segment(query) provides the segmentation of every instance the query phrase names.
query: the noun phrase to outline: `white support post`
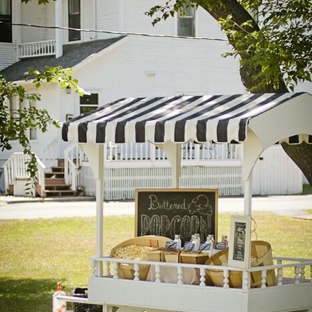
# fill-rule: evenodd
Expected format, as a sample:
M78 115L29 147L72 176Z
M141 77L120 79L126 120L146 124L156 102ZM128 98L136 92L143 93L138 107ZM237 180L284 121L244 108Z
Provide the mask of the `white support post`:
M181 144L177 144L169 141L164 144L156 144L156 146L163 150L169 161L171 165L172 169L172 187L175 188L179 188L179 179L181 175Z
M174 144L173 151L174 156L173 154L171 161L169 158L169 160L172 166L172 187L177 188L179 188L179 181L181 174L181 145L179 144Z
M244 215L247 216L251 216L252 202L252 173L250 173L247 180L244 181Z
M63 53L62 34L62 32L60 28L58 28L62 26L62 1L60 0L56 0L55 5L55 28L56 26L55 33L55 41L56 39L55 47L56 51L55 52L56 58L62 57Z
M81 144L79 146L85 153L88 157L93 174L96 181L96 257L103 257L103 244L104 240L103 229L103 212L104 190L104 145L90 143L85 145ZM102 262L98 261L96 265L96 276L103 276L103 271Z

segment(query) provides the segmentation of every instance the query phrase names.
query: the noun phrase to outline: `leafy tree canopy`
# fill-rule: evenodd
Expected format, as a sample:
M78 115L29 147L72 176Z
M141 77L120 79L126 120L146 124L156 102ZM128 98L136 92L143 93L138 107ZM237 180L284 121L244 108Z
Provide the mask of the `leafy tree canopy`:
M284 82L292 92L299 82L311 81L312 73L312 64L311 60L312 50L312 2L308 0L242 0L238 1L232 0L168 0L164 6L157 5L144 14L153 17L153 25L179 12L183 14L188 6L201 6L211 14L220 24L233 47L233 51L224 55L240 56L240 67L257 69L249 72L253 74L252 83L242 76L242 81L250 92L265 92L268 85L273 92L286 92Z
M47 131L49 124L59 128L60 126L59 122L51 118L47 110L37 108L33 106L27 106L14 111L10 111L9 103L12 98L17 97L20 103L27 101L40 101L41 97L39 93L28 93L22 85L12 82L8 82L5 78L0 75L0 147L1 151L12 149L12 141L19 142L23 149L24 154L29 155L30 159L27 165L27 171L30 177L30 184L37 184L36 176L37 170L35 154L31 151L31 147L28 132L29 129ZM48 67L44 70L39 70L29 69L25 79L27 81L31 80L38 89L44 82L59 83L63 89L68 87L73 89L82 96L84 92L78 85L78 81L72 78L71 73L74 71L70 69L64 69L60 67Z

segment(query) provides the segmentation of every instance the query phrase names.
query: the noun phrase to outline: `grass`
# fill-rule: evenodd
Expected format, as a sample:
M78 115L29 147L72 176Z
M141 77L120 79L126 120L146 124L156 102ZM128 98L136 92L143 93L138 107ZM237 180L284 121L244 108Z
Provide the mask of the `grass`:
M73 218L56 219L18 220L0 220L0 311L27 312L46 312L51 310L52 295L56 288L56 282L61 281L63 285L63 290L69 295L75 287L86 287L90 273L89 257L95 255L95 218ZM297 257L312 258L312 243L311 239L312 233L311 221L282 216L264 212L258 212L253 215L256 221L258 239L269 241L273 249L273 255ZM133 237L134 229L134 217L123 216L117 217L105 217L104 228L105 254L113 246L128 238ZM219 235L229 235L230 229L230 214L219 214L219 220L218 229Z

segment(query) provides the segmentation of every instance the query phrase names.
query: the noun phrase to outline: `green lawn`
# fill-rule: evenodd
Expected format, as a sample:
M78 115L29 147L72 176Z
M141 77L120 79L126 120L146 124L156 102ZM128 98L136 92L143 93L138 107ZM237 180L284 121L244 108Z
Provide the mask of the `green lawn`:
M63 289L68 295L75 287L86 287L90 273L89 257L95 255L95 218L80 218L56 219L46 219L31 220L0 220L0 312L47 312L51 310L51 297L56 288L56 282L61 281L63 285ZM312 258L312 221L299 219L262 212L254 213L254 217L257 223L257 234L259 240L265 240L271 243L273 250L273 255ZM134 217L122 216L120 217L106 217L104 227L105 252L109 251L111 247L133 236L134 230ZM219 214L219 222L218 227L219 235L229 235L230 229L230 214Z

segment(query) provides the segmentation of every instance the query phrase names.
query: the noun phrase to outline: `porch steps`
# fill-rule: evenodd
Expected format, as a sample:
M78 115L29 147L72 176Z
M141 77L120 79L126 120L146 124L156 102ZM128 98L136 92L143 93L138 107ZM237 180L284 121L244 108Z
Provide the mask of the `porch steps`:
M64 160L58 160L58 166L55 166L51 167L51 172L46 172L45 175L45 189L43 193L43 197L70 196L76 196L76 190L71 190L70 187L72 186L65 183L64 174Z

